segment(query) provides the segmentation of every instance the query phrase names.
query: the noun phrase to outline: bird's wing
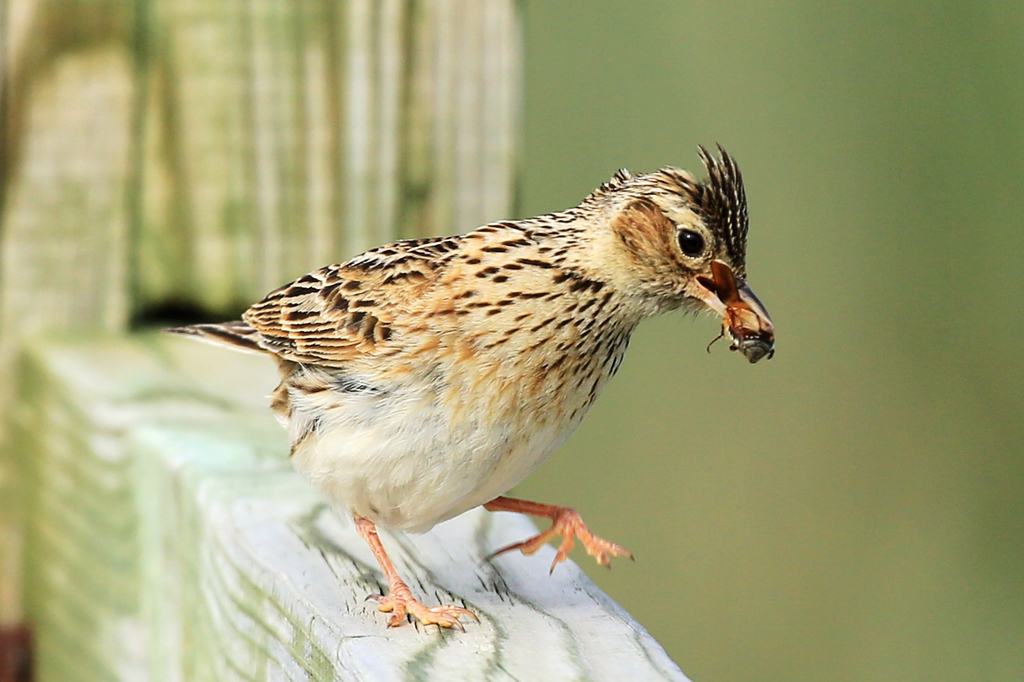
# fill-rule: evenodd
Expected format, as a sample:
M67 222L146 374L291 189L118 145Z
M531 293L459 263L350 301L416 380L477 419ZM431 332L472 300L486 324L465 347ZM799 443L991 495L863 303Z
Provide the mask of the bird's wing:
M327 266L304 276L270 294L243 314L243 319L259 333L261 347L285 359L296 362L341 367L354 359L387 354L398 347L400 332L392 325L417 309L417 303L431 290L460 248L461 237L440 238L400 241L367 252L343 264Z

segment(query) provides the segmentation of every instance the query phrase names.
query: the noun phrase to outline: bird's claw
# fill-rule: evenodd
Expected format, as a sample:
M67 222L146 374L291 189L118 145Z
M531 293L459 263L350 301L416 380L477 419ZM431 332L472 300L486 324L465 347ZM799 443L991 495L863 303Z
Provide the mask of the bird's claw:
M479 618L472 612L467 609L451 605L444 605L433 607L427 607L412 597L411 593L404 593L399 588L386 595L369 595L366 600L376 600L379 611L393 614L388 622L388 627L397 627L406 619L407 615L411 615L423 625L435 625L446 628L457 628L464 632L465 628L458 618L468 616L479 622Z
M555 514L550 528L527 540L506 546L488 555L487 560L509 551L518 550L525 555L531 555L555 536L560 535L562 538L549 572L553 572L556 566L567 559L575 544L575 538L579 539L588 554L593 557L599 565L611 568L611 558L623 556L635 559L630 551L619 545L595 536L587 527L578 512L571 508L563 507Z

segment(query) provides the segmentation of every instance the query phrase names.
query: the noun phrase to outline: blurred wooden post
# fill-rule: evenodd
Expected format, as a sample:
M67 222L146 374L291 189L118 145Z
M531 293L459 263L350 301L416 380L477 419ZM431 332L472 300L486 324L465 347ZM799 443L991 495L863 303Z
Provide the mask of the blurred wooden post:
M519 10L515 0L301 0L6 0L0 7L0 411L14 418L0 421L0 629L29 620L36 631L40 680L287 678L393 679L400 670L465 670L467 678L490 679L515 672L530 679L684 679L651 638L571 566L548 579L544 559L502 558L495 567L479 560L489 547L530 532L515 516L474 513L420 538L394 538L429 596L432 586L470 601L486 622L465 636L389 629L359 599L378 590L376 569L358 544L287 467L283 437L261 403L272 386L272 364L177 340L127 334L134 325L182 311L227 319L283 281L397 237L449 233L511 216L517 166L521 64Z

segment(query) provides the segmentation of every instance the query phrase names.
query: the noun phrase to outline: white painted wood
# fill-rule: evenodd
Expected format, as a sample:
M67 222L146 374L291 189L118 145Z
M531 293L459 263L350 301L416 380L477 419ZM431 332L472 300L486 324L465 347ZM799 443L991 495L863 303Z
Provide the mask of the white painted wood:
M512 554L484 562L487 552L536 532L525 517L474 510L421 535L382 533L382 539L414 591L427 603L463 603L481 618L461 632L407 625L391 629L367 595L380 593L384 580L370 552L347 519L340 517L289 465L284 433L271 417L264 398L277 382L273 362L175 338L102 339L90 344L46 344L31 354L25 375L33 384L21 419L23 443L36 442L30 469L34 478L29 558L30 608L42 657L38 680L428 680L686 680L656 642L618 606L598 590L570 560L548 576L553 547L530 557Z

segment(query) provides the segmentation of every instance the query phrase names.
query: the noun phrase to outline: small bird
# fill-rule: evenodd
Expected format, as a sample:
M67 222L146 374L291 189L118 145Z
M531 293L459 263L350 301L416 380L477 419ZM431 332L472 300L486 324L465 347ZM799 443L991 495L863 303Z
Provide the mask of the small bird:
M396 572L377 535L376 526L419 533L474 507L549 517L552 527L530 539L498 550L495 554L517 549L529 555L555 536L562 539L551 569L566 558L577 538L601 566L630 552L592 534L574 509L502 496L555 451L577 427L619 365L633 331L643 318L674 309L711 310L722 317L722 334L752 363L774 354L774 329L768 313L744 280L748 214L742 178L735 161L719 146L720 158L698 148L709 177L704 181L672 166L639 176L622 169L573 209L524 220L493 223L458 236L398 241L302 276L249 308L239 321L181 327L168 330L276 357L282 378L272 397L272 410L290 434L293 465L330 498L347 508L387 577L389 593L376 597L380 611L393 613L388 625L400 625L409 613L423 624L463 628L459 617L476 615L456 605L423 606Z

